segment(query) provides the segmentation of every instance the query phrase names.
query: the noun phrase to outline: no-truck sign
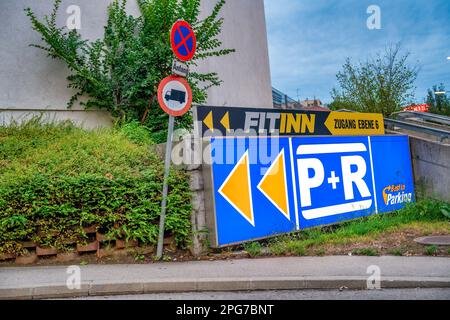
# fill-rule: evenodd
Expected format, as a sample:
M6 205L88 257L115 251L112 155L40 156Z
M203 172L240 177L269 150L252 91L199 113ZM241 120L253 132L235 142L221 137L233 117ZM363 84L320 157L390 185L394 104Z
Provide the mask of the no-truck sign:
M192 92L190 87L187 81L183 78L178 76L173 75L164 79L160 84L158 88L158 100L161 107L166 113L174 117L181 116L188 112L191 106L192 102Z

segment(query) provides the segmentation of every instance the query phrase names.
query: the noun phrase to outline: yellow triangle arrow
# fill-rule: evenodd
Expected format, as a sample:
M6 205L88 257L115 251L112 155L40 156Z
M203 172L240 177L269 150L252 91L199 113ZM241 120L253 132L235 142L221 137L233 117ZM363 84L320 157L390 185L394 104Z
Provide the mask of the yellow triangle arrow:
M255 226L252 201L252 197L250 177L250 168L248 150L242 157L231 172L219 190L219 192L238 212L241 215L253 226Z
M222 119L220 123L222 124L227 131L230 131L230 122L229 113L228 111Z
M258 186L258 188L270 201L289 221L290 219L289 205L287 185L285 165L285 159L284 148L281 153L277 157L268 170Z
M212 110L206 117L203 121L206 126L207 126L209 130L214 131L213 114Z

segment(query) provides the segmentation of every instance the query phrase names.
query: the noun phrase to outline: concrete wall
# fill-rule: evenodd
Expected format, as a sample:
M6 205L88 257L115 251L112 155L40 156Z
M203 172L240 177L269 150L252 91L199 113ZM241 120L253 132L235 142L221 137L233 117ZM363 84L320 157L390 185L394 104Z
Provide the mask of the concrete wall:
M27 46L32 43L40 43L40 36L31 29L30 21L22 9L30 6L39 17L50 13L53 5L53 0L0 0L0 44L2 48L0 52L0 125L7 123L13 118L21 119L31 111L53 110L45 116L54 119L74 119L88 127L111 124L111 120L105 112L91 112L87 114L77 111L67 113L66 104L74 92L67 88L68 71L62 62L48 58L43 51ZM272 99L268 52L263 0L228 0L223 12L225 20L222 37L225 48L234 48L238 51L230 56L222 58L214 58L199 66L200 71L217 71L224 82L220 88L212 88L209 92L208 104L222 106L272 107ZM103 36L103 27L106 23L106 9L111 0L62 0L58 23L64 26L69 15L65 12L69 5L75 4L81 7L81 33L84 37L92 40ZM134 0L129 0L128 12L138 16L139 11ZM211 0L203 0L203 15L211 10L215 2ZM82 110L78 105L74 110Z
M449 161L450 157L450 145L446 144L442 144L412 137L410 137L411 151L412 155L416 189L420 195L442 200L450 201L450 165Z
M250 107L273 108L268 49L264 4L264 0L227 0L227 4L223 11L224 23L221 39L225 48L236 48L236 53L227 56L209 59L198 69L202 71L217 70L223 82L223 86L212 88L208 91L209 97L208 104L216 106L241 106ZM203 10L210 13L216 1L203 0Z

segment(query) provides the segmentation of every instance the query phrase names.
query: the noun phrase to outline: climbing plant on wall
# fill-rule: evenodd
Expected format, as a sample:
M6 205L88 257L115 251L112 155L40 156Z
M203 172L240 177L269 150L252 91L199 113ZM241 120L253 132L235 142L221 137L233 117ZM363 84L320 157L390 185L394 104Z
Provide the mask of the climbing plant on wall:
M47 52L50 57L64 61L70 70L69 85L76 92L67 104L70 109L78 100L85 108L105 109L122 121L138 120L148 125L153 132L165 130L166 116L155 104L155 96L159 82L171 73L172 62L174 57L170 47L170 31L173 24L179 19L183 19L192 25L198 40L197 54L189 64L195 67L199 61L213 57L223 56L232 53L233 49L222 48L222 43L219 38L224 20L218 15L225 4L225 0L218 0L210 14L200 21L200 0L136 0L142 16L134 17L126 12L126 0L115 0L108 8L108 17L103 38L93 41L84 40L77 30L69 30L65 27L58 27L56 21L57 15L62 0L56 0L51 14L40 20L30 7L24 10L31 21L32 28L42 36L42 43L31 45ZM207 98L207 89L212 86L220 86L221 80L216 72L203 73L192 71L188 80L193 90L193 100L197 103L205 102ZM182 128L190 125L189 119L181 118L178 123ZM87 100L79 98L86 96Z

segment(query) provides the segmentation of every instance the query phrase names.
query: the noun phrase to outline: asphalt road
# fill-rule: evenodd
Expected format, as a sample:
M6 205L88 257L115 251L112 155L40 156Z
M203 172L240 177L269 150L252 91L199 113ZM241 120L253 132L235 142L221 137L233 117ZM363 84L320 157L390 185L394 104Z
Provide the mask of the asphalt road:
M357 291L359 290L303 290L281 291L264 291L242 292L205 292L187 293L165 294L128 295L118 296L105 296L78 298L73 300L450 300L450 288L445 289L392 289Z

